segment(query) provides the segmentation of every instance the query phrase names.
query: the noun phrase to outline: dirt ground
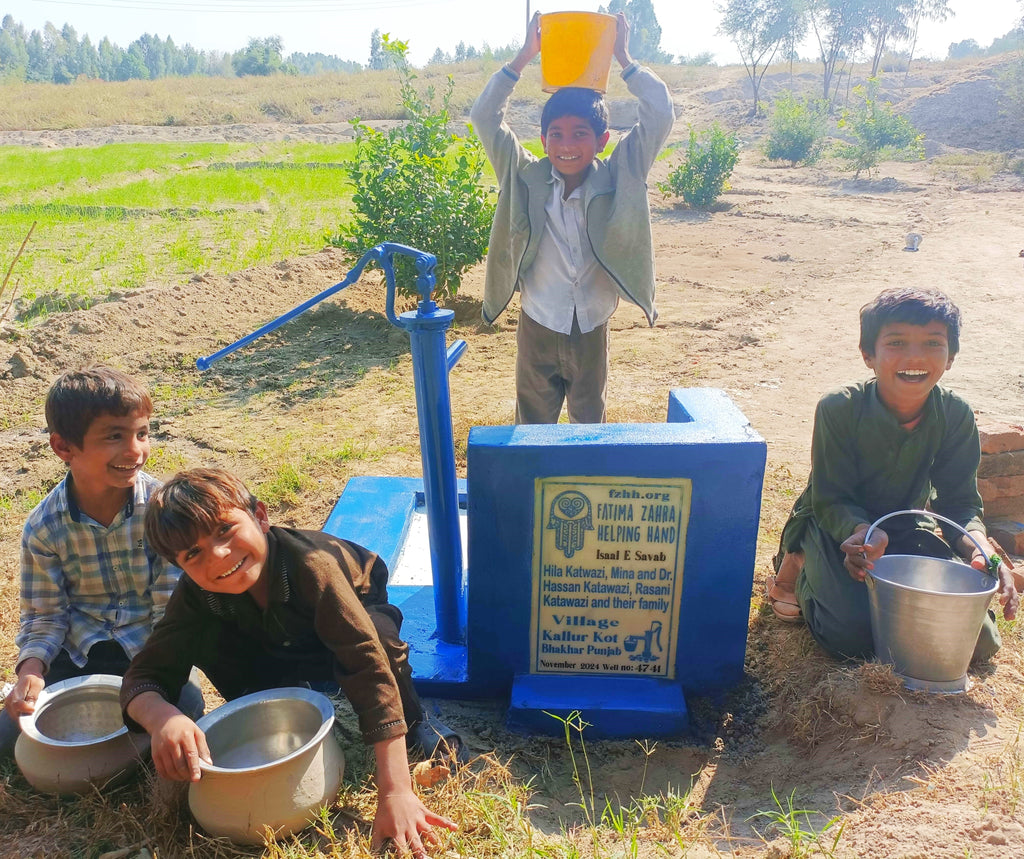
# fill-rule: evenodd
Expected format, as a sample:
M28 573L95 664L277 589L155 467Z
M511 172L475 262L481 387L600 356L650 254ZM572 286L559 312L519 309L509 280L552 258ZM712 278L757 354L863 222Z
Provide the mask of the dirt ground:
M695 806L719 820L689 855L787 855L786 848L754 815L796 791L795 806L846 820L836 856L1016 858L1024 854L1024 752L1020 746L1024 644L1017 629L1006 630L1007 645L966 695L941 698L904 693L877 666L843 667L820 656L803 627L780 625L761 606L764 574L789 505L806 478L813 408L822 392L868 375L857 350L857 309L884 287L903 283L942 287L960 304L965 318L961 352L944 381L970 400L981 422L1024 418L1024 354L1021 343L1024 290L1024 180L1004 174L983 183L969 183L923 164L884 164L878 177L854 181L827 170L769 167L753 149L746 151L719 206L711 213L693 212L653 195L660 318L651 330L637 309L622 305L613 320L610 420L661 422L673 387L708 386L725 390L768 443L768 463L748 647L748 681L724 702L691 702L696 733L684 741L661 742L650 758L633 742L589 745L594 785L625 802L640 793L690 792ZM5 328L0 343L0 495L11 498L54 482L61 473L43 434L42 398L51 379L65 367L96 359L139 373L156 394L154 474L203 463L230 466L255 485L269 483L284 462L302 463L316 479L273 512L278 522L318 528L352 474L420 475L407 338L383 317L383 288L373 275L202 375L194 362L343 278L349 263L334 249L317 254L225 277L197 274L188 284L155 285L82 311L53 315L31 329ZM470 425L508 423L512 415L516 305L492 329L479 323L483 268L471 270L453 307L468 352L451 375L455 435L461 456ZM533 823L549 833L579 818L578 796L561 742L512 735L503 728L500 704L432 701L477 752L495 750L535 779ZM17 536L23 513L10 510L0 522L0 664L13 665L17 606ZM911 231L924 237L917 253L903 249ZM672 166L664 160L655 166L655 182ZM642 842L640 856L658 853Z

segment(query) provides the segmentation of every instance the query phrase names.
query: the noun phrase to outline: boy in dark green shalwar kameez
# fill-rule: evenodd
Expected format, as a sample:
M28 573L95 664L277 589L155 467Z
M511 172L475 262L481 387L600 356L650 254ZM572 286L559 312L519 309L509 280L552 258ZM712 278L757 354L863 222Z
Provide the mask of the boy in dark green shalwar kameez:
M959 555L981 569L994 552L987 540L976 479L981 447L972 409L958 394L937 384L953 362L959 347L960 311L944 294L934 290L896 288L886 290L861 310L860 350L875 378L828 393L817 404L812 442L812 467L808 485L796 502L782 535L775 576L768 579L768 596L776 615L785 620L805 619L817 643L837 658L869 658L873 653L869 603L864 578L876 559L888 552L950 558ZM907 515L886 521L886 530L875 528L870 545L863 541L870 524L890 512L927 506L969 530L987 552L985 557L960 531L941 532L930 519ZM1001 645L993 613L989 612L975 648L975 660L989 659ZM1019 601L1009 569L999 564L1000 598L1006 619L1014 617Z

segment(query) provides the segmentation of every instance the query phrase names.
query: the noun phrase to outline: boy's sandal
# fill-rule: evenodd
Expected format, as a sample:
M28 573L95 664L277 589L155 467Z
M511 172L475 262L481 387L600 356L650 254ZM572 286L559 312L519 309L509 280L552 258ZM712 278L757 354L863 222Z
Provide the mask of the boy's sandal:
M436 719L425 717L422 721L413 726L409 732L407 744L410 749L419 752L428 760L449 764L453 768L467 764L471 757L461 738L455 731Z
M765 596L773 613L780 621L790 623L797 623L802 621L802 612L796 599L795 593L787 593L779 589L782 596L773 597L772 592L776 585L776 576L767 576L765 586Z

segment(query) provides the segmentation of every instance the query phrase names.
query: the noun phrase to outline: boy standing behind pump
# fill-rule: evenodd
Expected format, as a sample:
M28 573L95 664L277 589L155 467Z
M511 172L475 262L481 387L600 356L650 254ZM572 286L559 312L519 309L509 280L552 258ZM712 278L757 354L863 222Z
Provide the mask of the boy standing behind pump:
M494 74L472 108L471 118L496 174L500 191L490 237L483 307L483 320L493 324L518 288L523 306L517 332L516 423L556 423L564 400L572 423L605 422L608 369L608 322L621 296L641 308L652 326L656 318L654 264L646 178L671 129L675 117L668 87L651 71L631 59L627 49L629 29L625 17L619 13L614 51L628 89L639 98L639 122L621 139L608 160L597 158L608 142L608 110L601 93L585 88L562 88L553 94L543 109L541 124L545 158L539 160L524 148L503 119L507 102L524 68L540 51L540 13L531 20L523 47L513 60Z

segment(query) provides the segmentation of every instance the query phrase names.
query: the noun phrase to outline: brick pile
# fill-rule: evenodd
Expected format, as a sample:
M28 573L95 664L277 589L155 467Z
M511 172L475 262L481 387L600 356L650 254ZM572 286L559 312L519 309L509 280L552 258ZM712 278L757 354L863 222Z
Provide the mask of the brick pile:
M1024 555L1024 426L1007 424L979 425L982 453L978 474L978 487L984 503L985 521L989 534L996 539L1007 552L1019 556Z

